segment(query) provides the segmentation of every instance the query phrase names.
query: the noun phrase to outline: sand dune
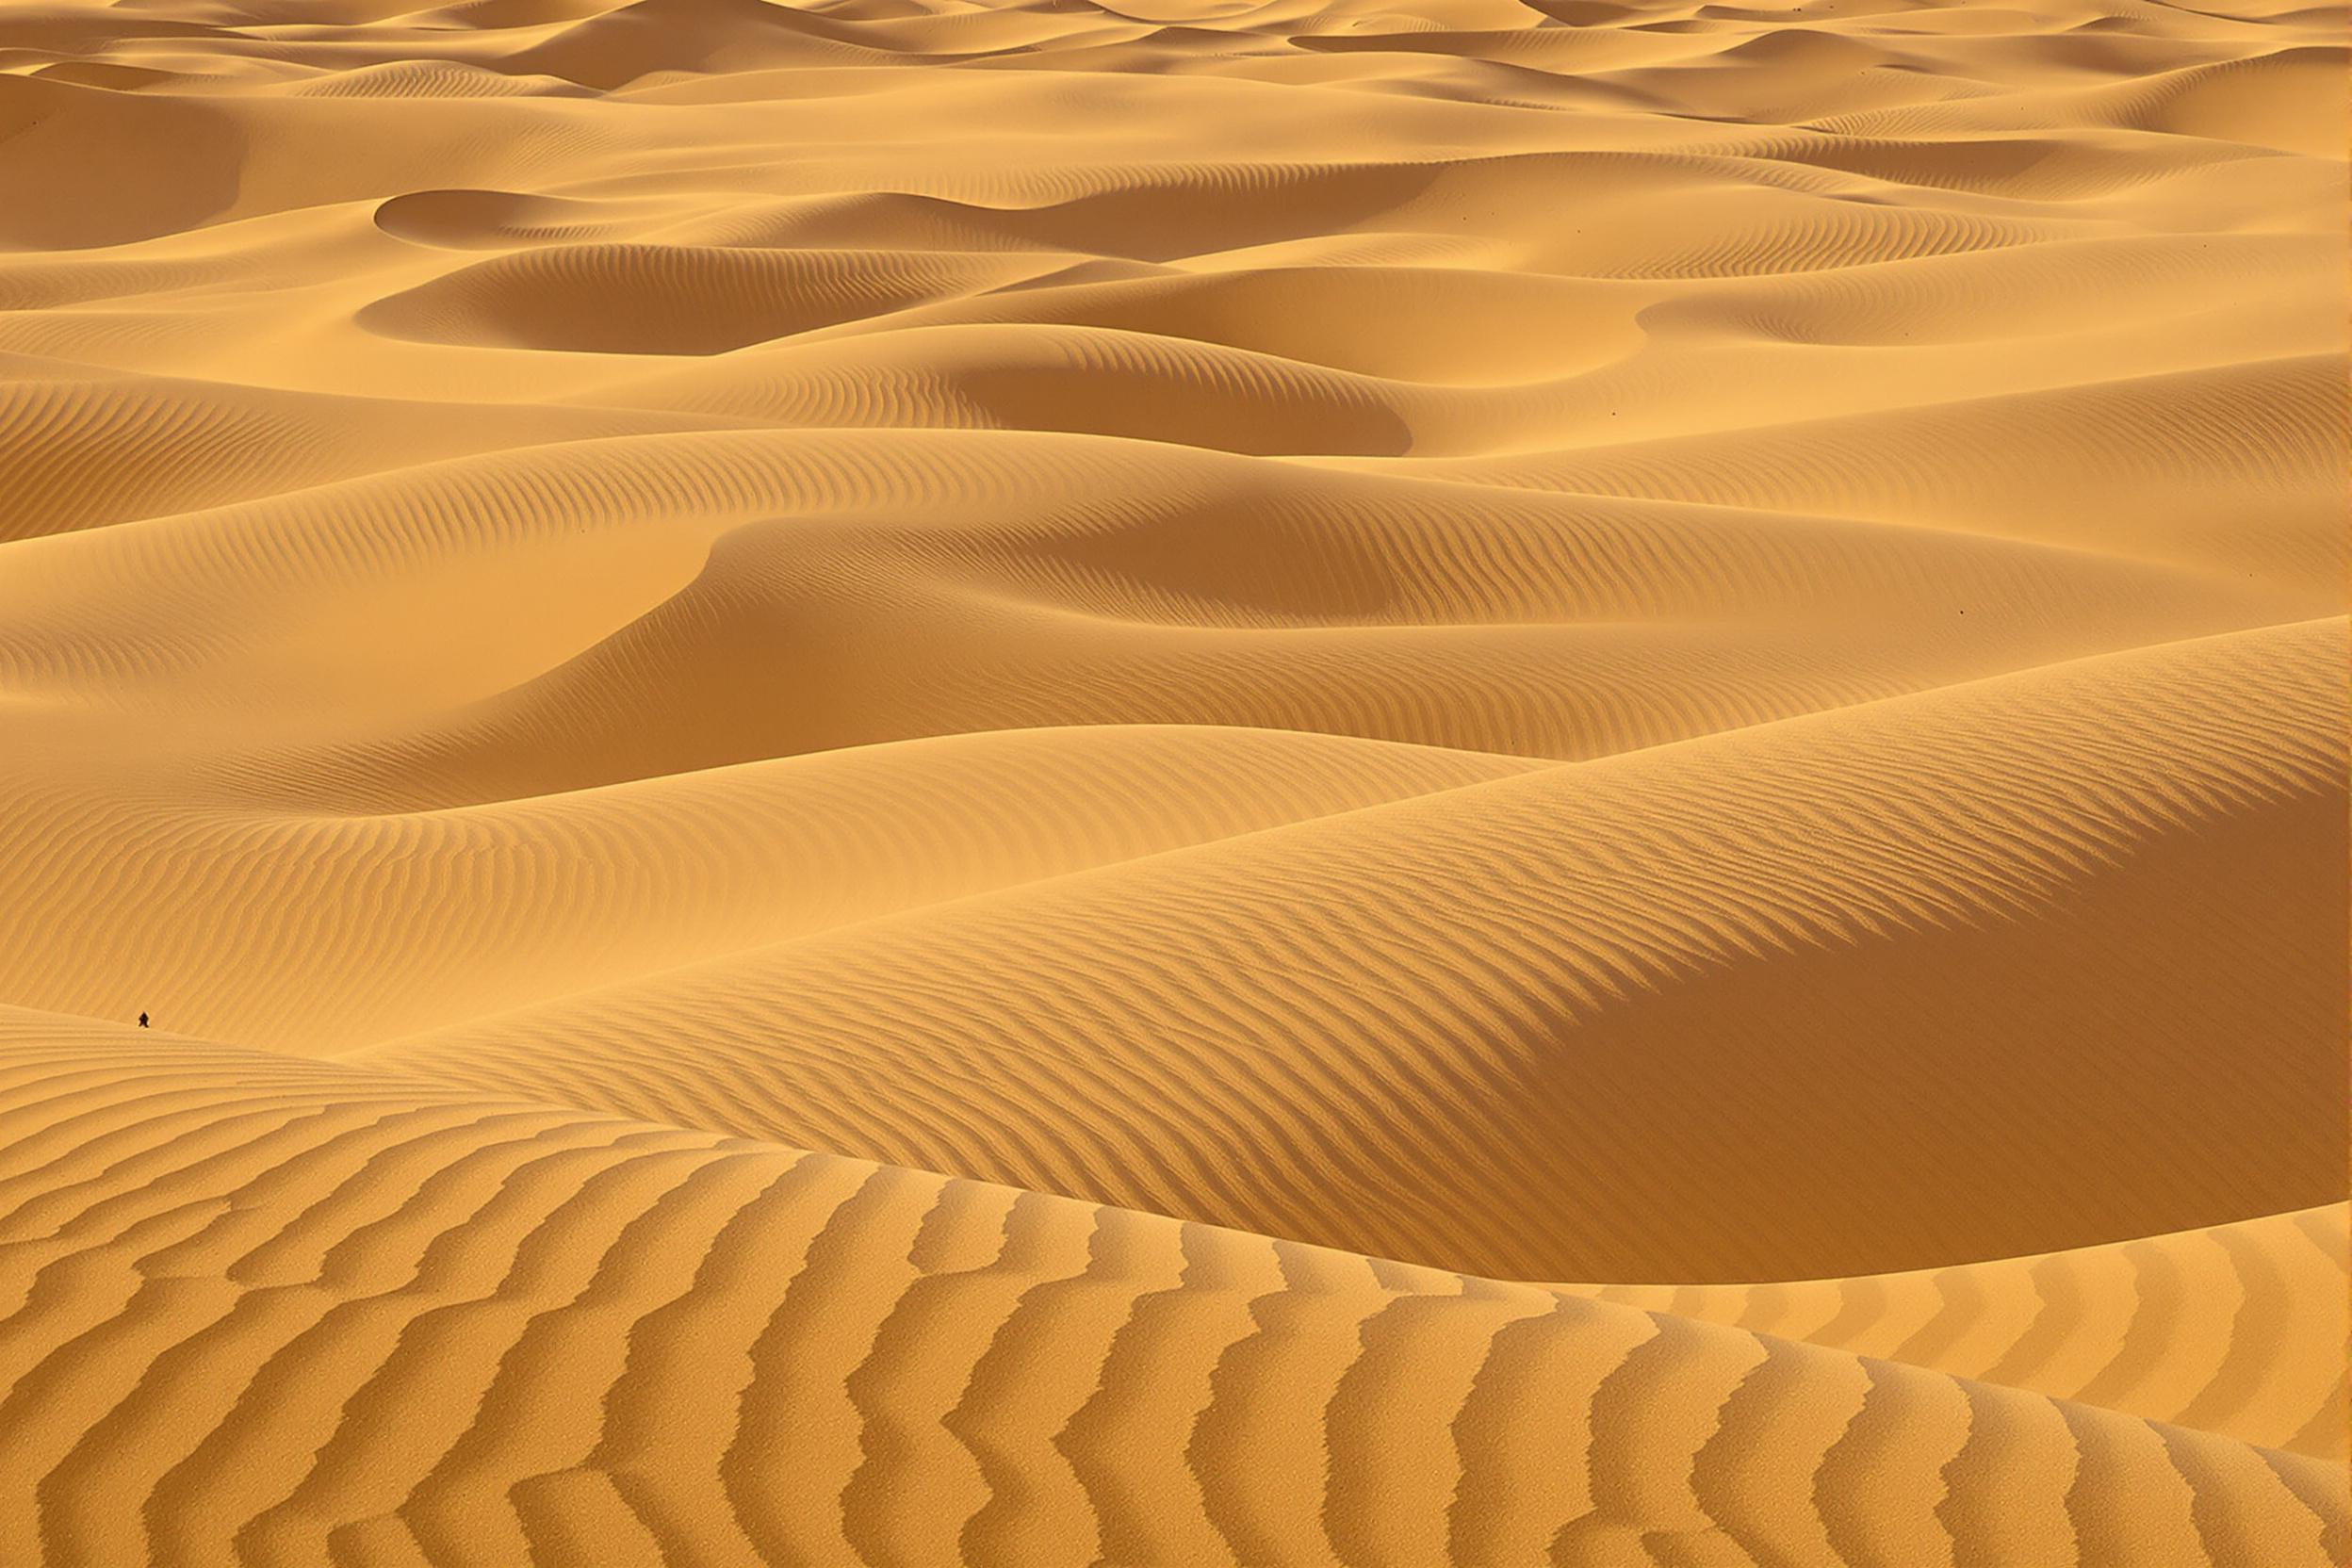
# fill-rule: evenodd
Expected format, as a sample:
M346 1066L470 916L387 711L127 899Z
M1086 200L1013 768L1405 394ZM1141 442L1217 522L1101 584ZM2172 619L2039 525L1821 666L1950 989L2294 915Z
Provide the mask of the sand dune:
M2344 24L2299 2L1712 5L1692 0L41 0L0 14L0 1564L1027 1563L2318 1566L2352 1554L2346 1395Z
M2340 988L2313 948L2343 941L2342 622L2120 654L1460 789L928 908L612 987L360 1054L449 1080L1097 1199L1395 1257L1440 1257L1496 1277L1708 1280L1863 1273L2042 1250L2327 1202L2343 1181L2343 1127L2302 1113L2341 1077Z
M1524 760L1283 732L1096 727L950 737L752 763L532 799L413 812L294 810L268 796L264 780L219 775L201 811L188 795L137 821L117 816L106 837L90 830L86 790L53 770L16 782L5 828L8 861L78 901L0 915L8 988L49 1006L104 1013L119 999L120 956L79 951L74 933L105 929L144 955L148 990L188 1029L307 1053L403 1034L831 928L1221 838L1531 770ZM210 912L233 905L248 911L232 947L205 928ZM290 966L310 977L301 990L284 984Z
M2341 1476L2327 1462L2198 1429L1708 1322L967 1182L476 1095L397 1076L17 1016L0 1067L14 1141L0 1164L13 1298L0 1348L14 1381L0 1416L11 1442L0 1526L57 1560L1613 1560L1667 1551L1854 1560L2332 1561L2344 1546Z

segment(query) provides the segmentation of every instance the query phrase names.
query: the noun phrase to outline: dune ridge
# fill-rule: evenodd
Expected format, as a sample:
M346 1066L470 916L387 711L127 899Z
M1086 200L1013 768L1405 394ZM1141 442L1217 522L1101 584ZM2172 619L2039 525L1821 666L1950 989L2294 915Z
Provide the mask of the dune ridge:
M2352 1556L2347 1333L2347 741L2344 18L2294 0L46 0L0 8L0 1563L59 1568L732 1568L781 1562L1848 1568L2316 1568Z
M1507 1278L1785 1277L1973 1260L2324 1202L2342 1181L2343 1128L2297 1112L2343 1072L2327 1033L2341 1001L2328 972L2281 967L2299 939L2344 924L2337 873L2343 834L2344 625L2337 621L2142 650L1457 789L813 936L356 1054L463 1083L1024 1184L1395 1256L1447 1256ZM2230 1045L2245 1036L2311 1044L2253 1070ZM2135 988L2133 1008L2069 982L2086 972ZM1705 1197L1661 1217L1663 1192ZM1632 1107L1676 1103L1663 1126Z

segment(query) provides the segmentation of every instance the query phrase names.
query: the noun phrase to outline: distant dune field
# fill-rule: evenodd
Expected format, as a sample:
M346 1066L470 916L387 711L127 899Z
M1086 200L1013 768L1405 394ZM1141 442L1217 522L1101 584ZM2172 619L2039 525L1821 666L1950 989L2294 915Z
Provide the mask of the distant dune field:
M788 1564L2324 1568L2352 1560L2347 1389L2346 41L2340 9L2121 0L1621 5L1614 0L0 0L0 1568L746 1568Z

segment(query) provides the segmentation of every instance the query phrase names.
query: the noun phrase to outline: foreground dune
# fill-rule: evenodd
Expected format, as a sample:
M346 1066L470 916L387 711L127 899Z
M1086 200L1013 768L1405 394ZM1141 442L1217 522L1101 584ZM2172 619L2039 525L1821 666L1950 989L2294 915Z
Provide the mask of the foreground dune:
M1759 1284L1560 1286L1575 1295L1772 1333L2236 1436L2260 1445L2342 1462L2345 1449L2345 1370L2338 1351L2346 1335L2344 1204L2057 1253L1899 1274Z
M19 1134L0 1164L12 1307L0 1344L14 1387L0 1411L11 1442L0 1527L60 1560L1624 1560L1627 1559L2331 1562L2347 1545L2337 1466L2238 1438L1685 1315L1457 1275L980 1184L482 1096L394 1075L19 1015L8 1021L0 1112ZM2156 1361L2182 1358L2195 1327L2132 1322ZM2291 1373L2308 1400L2312 1346L2290 1341Z
M1680 0L45 0L0 8L0 1564L1518 1563L2319 1567L2352 1556L2347 1293L2343 17L2264 0L1713 6Z

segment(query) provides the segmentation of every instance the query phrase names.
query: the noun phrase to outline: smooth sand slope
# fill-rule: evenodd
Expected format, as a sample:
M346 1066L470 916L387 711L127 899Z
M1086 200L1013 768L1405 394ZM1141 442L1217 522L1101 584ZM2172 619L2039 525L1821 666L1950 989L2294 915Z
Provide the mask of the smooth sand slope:
M1473 1564L2318 1567L2352 1555L2346 1444L2344 22L2327 8L2072 0L1993 4L965 0L19 0L0 7L0 1565Z
M1379 806L761 948L356 1054L463 1083L1024 1184L1512 1278L1696 1279L1815 1277L2043 1250L2311 1205L2341 1195L2344 1127L2325 1113L2340 1087L2341 975L2309 951L2343 935L2342 628L2323 623L2134 651Z

